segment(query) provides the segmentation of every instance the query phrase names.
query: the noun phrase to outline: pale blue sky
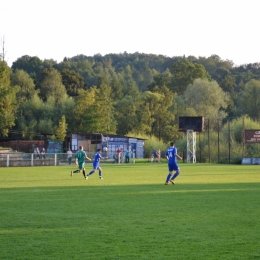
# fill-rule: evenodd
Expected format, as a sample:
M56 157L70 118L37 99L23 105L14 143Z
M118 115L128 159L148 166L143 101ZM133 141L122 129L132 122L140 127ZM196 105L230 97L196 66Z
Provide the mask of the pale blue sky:
M92 56L98 53L104 55L110 53L121 53L125 51L129 53L139 52L165 55L170 57L188 55L208 57L213 54L217 54L223 59L230 59L237 65L248 63L260 62L260 56L259 15L258 0L151 0L44 0L0 0L0 38L5 38L6 60L11 67L13 61L24 55L37 56L41 59L53 59L59 62L65 57L72 57L79 54ZM0 49L2 54L2 40Z

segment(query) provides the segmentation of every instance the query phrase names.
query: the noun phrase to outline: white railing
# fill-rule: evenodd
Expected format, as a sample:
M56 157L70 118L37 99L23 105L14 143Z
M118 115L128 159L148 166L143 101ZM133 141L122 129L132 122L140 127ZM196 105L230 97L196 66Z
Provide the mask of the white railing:
M14 166L44 166L51 165L55 166L60 164L61 163L61 159L59 158L58 154L48 154L40 155L24 153L0 153L0 167L7 166L5 167Z
M48 153L44 154L26 153L14 152L12 153L0 153L0 167L21 166L54 166L70 164L69 163L68 157L66 153ZM125 163L125 158L123 152L119 158L113 154L102 154L103 157L108 157L108 159L100 161L102 162L100 163ZM135 163L135 157L133 153L130 158L129 163ZM89 158L93 158L94 154L95 153L89 153L87 154ZM74 164L74 158L75 152L72 156L72 164ZM92 161L90 161L86 160L86 163L92 163Z

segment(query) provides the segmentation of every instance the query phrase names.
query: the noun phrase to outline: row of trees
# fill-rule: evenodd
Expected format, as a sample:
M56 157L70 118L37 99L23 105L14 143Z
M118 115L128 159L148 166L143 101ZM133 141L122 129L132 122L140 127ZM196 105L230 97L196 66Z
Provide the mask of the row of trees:
M20 137L31 139L44 134L55 135L62 139L66 133L81 132L104 132L125 135L139 135L154 136L165 142L178 138L183 135L178 132L178 116L203 116L211 119L211 127L215 128L218 121L228 117L239 117L246 114L255 121L260 121L260 110L258 109L260 100L260 73L259 64L252 64L235 67L231 61L224 61L215 55L207 58L183 57L177 57L171 58L160 55L136 54L124 54L95 55L91 57L81 55L71 58L66 58L60 63L50 60L41 61L38 57L23 56L13 63L10 69L4 61L0 63L0 112L1 135L6 136L8 132Z

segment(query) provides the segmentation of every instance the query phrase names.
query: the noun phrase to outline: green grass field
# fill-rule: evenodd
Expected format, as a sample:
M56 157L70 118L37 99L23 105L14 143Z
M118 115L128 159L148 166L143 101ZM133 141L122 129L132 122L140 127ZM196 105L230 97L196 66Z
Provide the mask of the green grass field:
M117 165L102 164L104 180L99 180L97 172L85 181L81 173L70 177L70 172L76 166L0 168L0 259L45 259L111 259L115 260L136 259L218 259L260 259L260 166L193 164L180 164L181 174L176 181L176 185L164 185L167 172L167 163L137 163ZM92 166L87 165L87 173Z

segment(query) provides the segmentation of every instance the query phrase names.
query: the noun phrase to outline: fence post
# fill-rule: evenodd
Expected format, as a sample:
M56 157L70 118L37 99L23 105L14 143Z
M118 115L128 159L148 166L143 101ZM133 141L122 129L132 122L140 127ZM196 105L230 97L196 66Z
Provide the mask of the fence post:
M135 153L133 153L133 163L135 163Z
M56 167L57 163L57 154L55 152L54 160L54 164Z
M9 167L9 154L7 154L7 159L6 166Z
M31 154L31 166L35 165L34 164L33 161L34 163L34 154Z

